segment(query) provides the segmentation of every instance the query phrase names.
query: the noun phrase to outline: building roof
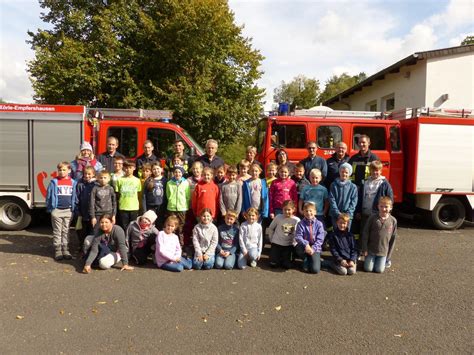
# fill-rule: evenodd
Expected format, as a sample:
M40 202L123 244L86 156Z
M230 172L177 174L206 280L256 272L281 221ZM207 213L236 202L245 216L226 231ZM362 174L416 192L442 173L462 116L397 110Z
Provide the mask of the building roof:
M383 80L387 74L399 72L401 67L403 66L416 64L418 60L440 57L469 52L474 52L474 45L464 45L466 46L461 46L439 49L414 53L386 68L378 72L357 84L336 95L322 103L323 105L327 106L348 97L358 91L362 91L363 87L370 86L376 80Z

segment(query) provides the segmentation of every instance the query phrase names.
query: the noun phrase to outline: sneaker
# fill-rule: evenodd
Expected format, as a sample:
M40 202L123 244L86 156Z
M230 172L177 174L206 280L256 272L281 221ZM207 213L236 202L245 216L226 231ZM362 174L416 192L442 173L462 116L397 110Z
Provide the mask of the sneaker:
M63 258L66 260L70 260L72 259L72 255L70 254L69 250L64 250L62 253Z
M257 262L255 261L251 261L250 264L251 267L256 267L257 266Z
M55 261L59 261L63 260L63 254L61 250L56 250L58 251L55 251L54 259Z
M390 268L391 266L391 260L387 259L389 260L386 260L385 267L386 268Z

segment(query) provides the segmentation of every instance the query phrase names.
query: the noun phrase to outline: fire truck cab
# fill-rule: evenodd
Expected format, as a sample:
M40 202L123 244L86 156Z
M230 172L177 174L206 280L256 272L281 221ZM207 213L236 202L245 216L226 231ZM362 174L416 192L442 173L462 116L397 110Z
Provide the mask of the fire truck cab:
M296 110L293 115L279 116L270 116L259 121L257 128L257 138L258 160L265 166L271 161L275 161L275 152L280 148L285 149L291 162L296 163L307 156L306 143L314 140L318 145L318 155L327 159L334 153L336 144L342 141L348 145L348 153L351 157L359 151L358 138L363 133L371 138L370 149L379 156L383 164L383 175L389 179L394 192L394 202L398 204L411 205L429 215L435 227L439 229L452 229L459 228L465 220L474 221L474 118L470 111L415 109L406 109L389 115L378 112L346 111L324 111Z
M169 122L172 116L170 111L134 109L88 109L83 106L0 104L0 229L19 230L27 227L30 223L32 209L44 208L47 188L50 180L56 176L56 166L60 161L73 161L78 153L81 142L86 141L90 142L96 155L106 152L107 137L114 136L119 139L119 151L127 157L133 159L143 153L143 144L146 139L153 141L158 158L163 160L172 150L174 141L178 139L182 140L188 153L194 155L201 155L203 150L183 128Z

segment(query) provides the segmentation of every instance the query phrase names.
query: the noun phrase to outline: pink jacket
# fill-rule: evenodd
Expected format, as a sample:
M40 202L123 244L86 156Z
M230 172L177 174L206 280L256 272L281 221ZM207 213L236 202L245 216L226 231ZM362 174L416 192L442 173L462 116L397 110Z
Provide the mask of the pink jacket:
M165 264L171 261L175 262L178 257L181 257L181 248L177 234L167 234L163 231L160 231L156 238L156 248L155 255L157 266L160 267Z
M275 213L275 209L281 209L282 205L285 200L293 200L297 205L297 190L296 183L290 178L283 180L280 177L272 182L269 193L270 213Z

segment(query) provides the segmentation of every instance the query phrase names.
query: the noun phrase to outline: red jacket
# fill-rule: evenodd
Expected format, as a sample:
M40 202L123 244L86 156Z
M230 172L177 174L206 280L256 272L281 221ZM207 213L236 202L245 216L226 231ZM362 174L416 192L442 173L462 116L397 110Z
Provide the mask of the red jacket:
M205 208L210 208L212 217L215 220L217 216L219 196L219 189L217 185L212 181L208 183L201 181L195 186L192 197L192 209L195 216L199 216L200 212Z
M281 209L282 205L285 200L293 200L297 206L298 198L296 183L290 178L283 180L281 178L277 178L277 179L273 181L270 188L269 195L270 213L275 213L275 209Z

